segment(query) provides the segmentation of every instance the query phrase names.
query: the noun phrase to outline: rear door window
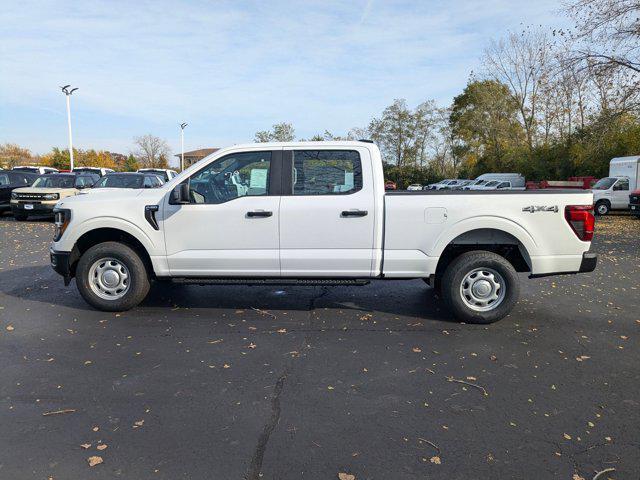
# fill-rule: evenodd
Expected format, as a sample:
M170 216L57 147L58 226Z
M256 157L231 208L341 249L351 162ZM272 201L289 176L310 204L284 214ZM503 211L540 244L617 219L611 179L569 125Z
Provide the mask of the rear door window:
M357 151L339 150L293 150L293 173L292 177L293 189L293 195L334 195L354 193L362 189L362 166L360 156Z

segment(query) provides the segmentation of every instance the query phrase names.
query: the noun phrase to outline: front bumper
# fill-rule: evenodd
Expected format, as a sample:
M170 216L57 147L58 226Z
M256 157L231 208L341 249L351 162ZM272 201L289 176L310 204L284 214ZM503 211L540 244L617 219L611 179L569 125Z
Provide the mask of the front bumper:
M640 216L640 204L636 204L634 203L635 204L630 204L629 206L631 214L636 216Z
M50 262L53 269L55 271L59 274L64 277L65 286L70 283L72 277L71 264L71 252L62 252L50 249Z
M11 205L12 212L16 213L35 214L53 214L53 210L57 202L48 203L36 201L31 202L29 201L21 201L16 202L12 200ZM32 206L29 209L28 205Z
M562 275L582 273L586 273L594 271L597 265L598 255L594 253L586 252L582 256L582 260L578 271L559 272L555 272L539 274L531 274L528 278L538 278L557 275Z

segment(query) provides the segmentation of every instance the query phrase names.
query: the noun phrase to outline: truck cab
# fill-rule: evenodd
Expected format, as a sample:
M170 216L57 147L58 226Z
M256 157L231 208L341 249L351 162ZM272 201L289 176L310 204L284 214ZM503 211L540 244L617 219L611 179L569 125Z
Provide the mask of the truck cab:
M640 156L631 156L611 159L610 166L609 176L601 179L592 187L594 198L595 210L598 215L606 215L612 210L629 210L629 194L636 189L638 185L640 173Z

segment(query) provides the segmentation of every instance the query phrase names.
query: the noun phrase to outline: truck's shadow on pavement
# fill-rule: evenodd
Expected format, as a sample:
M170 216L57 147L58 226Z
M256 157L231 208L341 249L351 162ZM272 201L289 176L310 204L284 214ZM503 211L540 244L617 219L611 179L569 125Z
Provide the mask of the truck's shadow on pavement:
M361 287L330 286L326 287L282 286L228 286L224 285L212 286L183 285L166 282L154 282L147 298L132 313L147 314L148 310L155 311L161 310L169 315L175 310L202 309L281 311L299 312L328 309L343 312L355 312L360 316L373 313L419 318L427 321L431 320L455 322L433 290L419 280L409 281L391 281L377 282ZM61 278L48 266L41 265L9 269L0 271L0 292L14 298L87 311L93 310L84 301L78 292L74 281L66 288Z

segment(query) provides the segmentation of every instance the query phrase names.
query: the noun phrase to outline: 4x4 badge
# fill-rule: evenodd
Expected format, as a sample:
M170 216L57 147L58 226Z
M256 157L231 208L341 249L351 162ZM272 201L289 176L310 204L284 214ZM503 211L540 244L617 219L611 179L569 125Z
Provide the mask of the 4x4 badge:
M523 208L522 211L525 212L533 213L540 212L553 212L557 213L559 211L558 206L535 206L531 205L533 206L528 206Z

